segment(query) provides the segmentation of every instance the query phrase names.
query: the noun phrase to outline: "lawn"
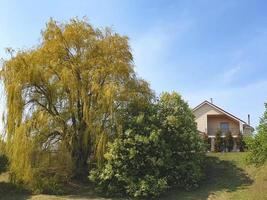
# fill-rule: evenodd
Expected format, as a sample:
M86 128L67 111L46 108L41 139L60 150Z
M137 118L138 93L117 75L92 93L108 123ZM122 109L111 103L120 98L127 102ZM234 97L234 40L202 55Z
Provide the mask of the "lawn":
M170 191L161 197L162 200L202 200L206 199L213 200L229 200L233 199L240 200L262 200L267 199L267 165L259 168L246 164L245 159L245 153L210 153L208 156L205 179L201 182L199 188L193 191L187 191L176 189ZM70 199L83 200L87 199L92 200L108 199L100 197L86 187L75 191L70 195L61 196L47 195L32 195L14 186L7 182L7 174L2 174L0 177L0 199L13 200L22 200L26 199L41 200L46 200L50 199L59 200L65 200Z
M245 160L246 153L211 153L207 155L209 158L207 163L206 172L206 178L200 183L200 187L194 191L189 192L174 190L161 199L168 200L202 200L206 199L213 200L263 200L267 199L267 165L257 168L253 166L247 164Z

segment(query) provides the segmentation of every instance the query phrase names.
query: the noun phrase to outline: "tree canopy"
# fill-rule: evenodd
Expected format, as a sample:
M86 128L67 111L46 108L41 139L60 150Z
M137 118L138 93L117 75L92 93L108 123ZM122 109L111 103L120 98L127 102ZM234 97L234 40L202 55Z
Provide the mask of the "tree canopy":
M124 110L130 104L134 102L138 107L150 101L153 95L147 82L137 77L134 71L133 60L127 37L115 33L108 28L102 30L94 28L85 20L72 19L67 23L59 23L51 19L42 32L42 38L40 43L32 48L16 52L10 59L5 61L1 73L1 77L3 81L7 100L6 132L7 136L7 150L11 164L10 168L15 178L29 183L40 169L41 164L46 166L45 170L53 169L57 166L69 166L70 176L80 176L87 172L88 159L100 161L105 151L106 143L120 133L123 125L123 118L117 115L119 111ZM50 160L59 160L55 165Z
M130 196L139 197L157 196L171 186L177 185L187 189L196 186L202 175L202 167L204 155L204 145L198 133L193 113L187 104L178 93L163 93L157 101L146 80L138 78L134 70L133 58L127 36L122 36L108 28L102 29L95 28L85 20L73 19L65 23L60 23L50 19L42 33L40 43L29 49L25 49L15 52L9 48L11 58L4 61L0 74L5 90L6 99L4 151L9 169L12 181L22 183L36 192L59 193L62 185L75 178L88 180L88 175L100 187L107 188L107 191L119 193L123 192Z
M114 142L109 143L108 151L105 155L104 165L93 170L90 174L90 179L96 183L102 190L111 194L122 194L140 198L158 197L161 193L174 186L178 186L184 188L189 189L196 186L203 175L202 169L204 160L205 146L203 141L198 133L194 115L186 102L176 93L163 93L158 101L151 105L152 108L148 109L146 113L140 113L140 115L132 118L131 125L123 134L116 138Z
M256 164L257 165L261 165L265 163L267 159L267 103L265 103L265 111L262 118L260 119L260 123L258 127L257 128L257 133L253 136L250 137L246 139L246 145L248 149L249 153L248 154L248 160L252 163Z

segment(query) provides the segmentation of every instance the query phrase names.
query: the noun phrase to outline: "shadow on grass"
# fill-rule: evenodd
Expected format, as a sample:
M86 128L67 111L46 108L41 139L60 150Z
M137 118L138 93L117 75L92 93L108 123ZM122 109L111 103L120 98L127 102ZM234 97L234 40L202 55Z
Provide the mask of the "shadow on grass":
M94 191L94 186L88 183L81 183L77 182L79 183L70 183L72 184L66 187L65 188L64 194L60 195L57 195L57 197L59 197L63 198L67 200L73 200L77 199L78 200L82 199L95 200L121 200L120 198L116 198L104 196L106 195L98 192Z
M251 185L253 182L245 172L244 170L238 167L231 161L220 160L219 158L212 156L208 156L206 164L205 172L206 176L200 184L199 188L195 190L191 191L187 191L180 189L174 189L170 191L158 199L165 200L205 200L212 196L217 192L221 191L232 192L239 190L241 188ZM92 189L93 187L89 185L74 184L70 186L69 191L64 195L56 195L59 197L66 199L95 199L105 199L104 195L98 194ZM0 182L0 200L4 199L7 200L25 200L30 198L32 196L27 191L23 190L12 184L7 182ZM112 200L126 199L124 198L106 198ZM45 199L50 199L51 196L47 195Z
M30 193L23 189L22 189L15 185L11 183L5 182L0 182L0 200L25 200L29 198L30 197Z
M45 200L52 199L59 199L74 200L76 199L101 200L105 199L110 200L119 200L119 198L106 198L101 194L95 192L90 184L77 182L77 183L73 182L68 185L65 186L64 189L63 193L59 195L52 195L47 194L33 195L28 191L24 189L23 188L9 182L8 179L8 172L0 177L0 200L24 200L31 199L31 197L34 197L34 199L41 199Z
M231 161L220 160L216 157L210 156L207 159L205 170L205 176L203 181L198 185L200 185L196 190L190 191L186 191L179 189L174 189L159 199L166 200L178 200L176 199L183 200L205 200L214 195L214 193L220 191L233 192L241 188L252 184L253 182L245 172L244 170L238 167Z

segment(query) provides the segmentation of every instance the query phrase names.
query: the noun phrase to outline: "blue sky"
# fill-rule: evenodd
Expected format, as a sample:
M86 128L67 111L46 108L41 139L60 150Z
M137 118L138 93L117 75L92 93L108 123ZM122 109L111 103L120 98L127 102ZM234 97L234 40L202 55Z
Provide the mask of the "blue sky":
M4 47L11 47L15 49L32 47L40 41L40 31L45 27L45 23L52 17L59 21L66 21L73 17L81 17L86 16L95 27L111 26L115 31L129 36L138 75L146 79L158 94L164 91L176 91L182 94L185 100L193 107L204 100L213 98L214 103L243 119L247 120L247 114L250 113L252 118L252 125L256 126L264 110L264 102L267 102L267 1L249 0L185 0L181 1L157 0L101 0L93 1L48 0L44 1L30 0L0 0L0 57L6 57ZM4 108L2 99L2 109Z

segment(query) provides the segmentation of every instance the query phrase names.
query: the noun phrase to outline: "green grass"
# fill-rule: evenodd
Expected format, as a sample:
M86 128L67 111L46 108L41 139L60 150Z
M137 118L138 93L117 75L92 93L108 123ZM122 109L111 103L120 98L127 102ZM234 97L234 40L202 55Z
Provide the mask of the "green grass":
M245 162L246 153L210 153L208 156L208 160L206 164L206 176L200 184L199 188L193 191L186 191L178 189L174 189L161 197L160 200L207 200L205 199L214 200L229 200L233 199L240 200L262 200L267 199L267 165L257 168L253 166L249 165ZM22 190L7 182L7 174L0 175L0 199L11 200L24 200L28 199L39 200L64 200L68 199L85 200L85 199L94 200L106 199L98 196L88 188L83 188L75 191L70 195L65 196L43 195L32 195Z
M161 199L168 200L207 200L205 199L214 200L263 200L267 199L267 165L259 168L249 165L245 162L246 153L208 153L208 159L206 169L206 176L204 180L200 183L200 187L193 191L188 192L180 190L174 190Z
M0 176L0 199L15 200L21 200L28 199L28 197L30 194L30 193L8 182L8 173L2 173Z

